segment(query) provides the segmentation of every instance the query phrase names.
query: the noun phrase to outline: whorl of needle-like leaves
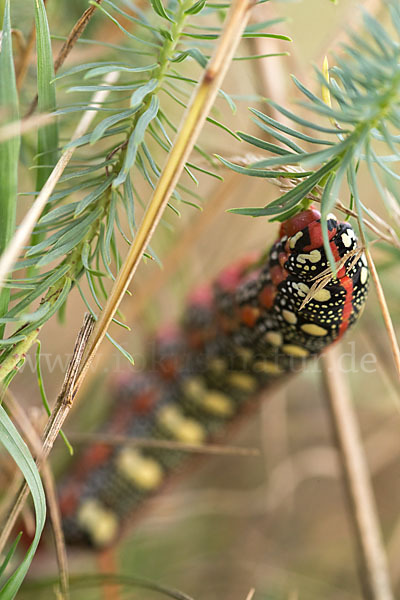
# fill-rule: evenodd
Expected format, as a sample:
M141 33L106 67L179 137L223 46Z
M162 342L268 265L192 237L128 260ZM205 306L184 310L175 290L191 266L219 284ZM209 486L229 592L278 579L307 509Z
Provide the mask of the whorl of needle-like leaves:
M321 201L323 219L331 211L338 197L343 182L347 179L351 205L354 201L361 224L363 215L368 214L368 209L361 200L357 184L357 172L361 162L365 162L374 183L383 200L387 201L387 188L397 197L396 187L400 176L393 168L400 160L400 137L397 133L400 123L400 9L397 2L388 4L396 39L368 14L364 14L365 36L352 34L348 44L343 45L343 52L335 58L336 64L331 70L328 78L324 72L316 69L319 84L325 91L325 101L308 89L293 76L294 83L304 98L299 105L312 113L312 118L306 119L270 100L270 105L293 122L293 127L284 125L259 111L252 109L253 119L264 132L280 144L274 144L244 133L237 134L247 142L276 156L245 166L239 166L221 158L223 163L238 172L252 176L268 178L299 176L301 182L264 207L232 209L232 212L257 217L266 215L281 221L305 206L316 197ZM284 167L299 164L303 170L295 173L285 172ZM326 235L326 251L334 263ZM322 197L318 197L317 185L323 188Z

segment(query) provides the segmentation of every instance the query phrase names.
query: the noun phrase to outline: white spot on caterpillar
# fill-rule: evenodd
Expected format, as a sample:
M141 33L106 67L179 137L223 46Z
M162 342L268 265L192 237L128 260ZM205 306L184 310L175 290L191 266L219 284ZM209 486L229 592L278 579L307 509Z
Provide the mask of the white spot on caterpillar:
M304 332L310 335L315 336L321 337L327 335L329 332L325 329L315 324L310 323L308 324L304 324L300 327ZM329 322L329 319L327 319L327 322Z
M297 320L297 319L296 315L292 312L286 309L283 309L282 314L284 318L288 323L292 324L296 324Z
M367 268L363 266L361 269L360 276L360 280L363 285L365 284L368 278L368 270Z
M352 243L351 237L346 233L343 233L341 237L343 243L346 248L347 248L351 247Z

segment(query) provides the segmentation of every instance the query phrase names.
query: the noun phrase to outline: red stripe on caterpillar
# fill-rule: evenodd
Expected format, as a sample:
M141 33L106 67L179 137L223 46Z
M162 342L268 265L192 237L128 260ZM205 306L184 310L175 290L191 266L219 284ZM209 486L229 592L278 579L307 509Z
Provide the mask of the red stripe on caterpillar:
M200 444L223 430L227 423L242 412L243 406L271 381L290 372L341 337L344 331L357 320L366 299L368 287L368 270L363 256L355 260L356 237L350 225L330 217L327 222L330 245L336 261L350 255L337 274L302 307L316 277L327 270L328 263L323 246L320 213L312 208L293 217L281 225L280 236L267 255L247 258L225 269L212 285L199 288L191 296L180 327L167 329L160 333L153 349L153 363L143 375L123 375L116 387L117 402L105 431L129 436L152 437ZM172 469L177 469L184 461L184 452L156 449L138 449L127 445L106 450L103 443L89 449L80 460L79 467L66 480L61 493L61 499L66 537L70 543L88 543L96 547L106 546L116 539L122 523L149 495L158 491Z

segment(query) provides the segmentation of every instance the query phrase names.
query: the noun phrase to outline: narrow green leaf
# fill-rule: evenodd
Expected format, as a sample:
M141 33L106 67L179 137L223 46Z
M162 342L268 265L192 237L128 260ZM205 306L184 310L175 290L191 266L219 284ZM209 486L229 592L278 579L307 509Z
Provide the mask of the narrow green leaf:
M159 107L159 102L157 96L152 96L149 108L140 116L136 124L136 126L129 140L126 152L124 163L118 175L113 182L113 188L117 187L125 181L131 168L135 162L138 149L141 142L143 141L146 130L149 124L157 115Z
M174 23L174 21L167 13L165 9L161 0L150 0L154 11L161 17L171 22L172 23Z
M292 179L293 178L302 178L307 177L313 174L313 171L307 172L304 171L300 172L293 172L283 171L269 170L257 168L245 167L235 164L223 158L218 155L215 155L223 164L238 173L255 177L266 178L276 178L283 177Z
M325 175L332 171L338 163L338 159L335 158L296 186L278 199L272 202L268 205L262 208L243 208L231 209L228 211L237 214L246 215L255 217L271 215L278 215L286 212L301 202L313 189Z
M104 194L105 191L110 187L112 179L113 178L109 177L102 183L86 196L77 204L74 215L76 219L77 217L85 211L89 205L93 203Z
M20 540L23 532L19 532L9 551L4 559L2 564L0 567L0 578L1 578L11 560L15 553L15 551Z
M52 113L57 109L54 76L54 72L52 51L50 35L45 6L43 0L35 0L35 15L37 47L37 82L38 108L41 113ZM38 137L37 152L38 156L37 165L45 167L37 170L36 185L36 190L40 191L47 180L57 161L58 157L58 127L56 119L52 119L48 124L39 128L38 133ZM35 242L43 236L38 234L34 234ZM43 214L47 212L46 207Z
M51 287L65 275L70 269L70 265L62 265L57 270L51 271L49 276L42 280L41 283L36 286L29 296L27 296L18 304L11 309L8 314L10 316L16 316L20 314L26 308L36 299L46 292L46 290Z
M4 252L15 231L17 195L18 183L18 166L20 143L20 136L19 131L16 136L0 143L0 184L1 188L0 201L0 254ZM13 60L10 15L10 1L6 0L3 21L2 40L0 52L0 114L3 124L17 121L19 117L18 96L16 85ZM9 288L4 288L0 293L0 317L7 312L10 294ZM4 332L4 327L0 325L0 338Z
M138 110L139 106L135 107L137 108L132 108L106 118L99 123L95 128L92 133L90 139L90 143L92 144L99 140L107 129L117 123L123 120L128 119Z
M118 71L119 72L127 72L131 73L146 72L154 70L158 66L156 62L152 64L143 66L136 67L120 66L109 65L97 67L92 69L85 74L84 79L89 79L112 72Z
M140 106L147 95L155 90L158 85L158 79L152 79L144 85L140 87L132 94L130 102L130 106L133 108Z
M16 596L28 570L38 545L44 527L46 515L46 503L44 491L38 470L28 448L6 412L2 406L0 406L0 441L12 457L23 474L31 492L35 510L36 518L36 528L33 541L20 564L1 589L0 594L1 600L13 600Z
M186 14L194 15L200 13L203 8L204 8L206 4L206 0L198 0L198 1L194 3L191 7L186 10L185 13Z

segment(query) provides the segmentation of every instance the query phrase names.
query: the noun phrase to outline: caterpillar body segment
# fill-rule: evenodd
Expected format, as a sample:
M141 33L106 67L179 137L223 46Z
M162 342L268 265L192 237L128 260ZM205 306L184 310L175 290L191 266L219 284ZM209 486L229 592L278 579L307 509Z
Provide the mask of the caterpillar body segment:
M319 211L312 208L293 217L281 225L279 238L265 256L247 257L224 270L212 285L199 287L190 297L180 327L163 329L154 342L147 372L140 374L124 374L116 386L116 401L110 421L104 431L106 435L172 440L189 444L202 444L217 434L240 413L244 405L271 382L300 367L303 363L340 338L360 315L367 297L369 276L365 256L356 254L357 240L352 227L330 215L327 222L330 247L338 265L337 275L325 277L328 263L324 249ZM160 489L170 472L179 468L185 461L185 452L161 448L141 448L126 444L112 446L106 443L98 443L86 450L73 472L65 481L61 490L61 504L66 538L69 543L86 544L99 548L112 544L128 516L148 497ZM318 277L325 278L324 285L314 289Z

